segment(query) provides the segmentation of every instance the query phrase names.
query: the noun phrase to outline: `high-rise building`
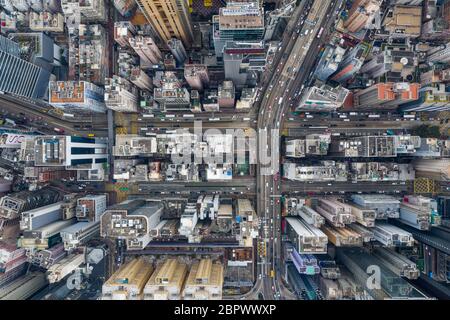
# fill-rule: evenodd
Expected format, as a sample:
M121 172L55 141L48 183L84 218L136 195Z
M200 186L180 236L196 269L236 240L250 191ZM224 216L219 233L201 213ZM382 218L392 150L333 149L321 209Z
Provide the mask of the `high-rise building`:
M64 32L64 16L60 13L52 13L47 11L45 12L35 12L31 11L29 17L29 25L30 29L34 31L51 32L57 32L61 33Z
M189 85L192 89L201 91L204 87L209 85L209 80L208 69L206 65L198 64L185 64L184 69L184 76Z
M141 66L150 66L153 64L157 64L161 62L162 56L161 52L151 37L145 37L140 35L133 38L128 39L131 46L139 56L141 60Z
M257 1L251 1L247 2L228 2L227 6L219 9L219 15L213 16L213 37L216 57L222 58L223 53L223 49L227 41L259 41L263 40L264 34L264 13L262 8Z
M450 180L450 159L420 159L414 161L413 164L416 171L416 175L420 177L430 178L435 180L442 181L446 181Z
M137 5L135 1L133 0L115 0L111 2L113 2L114 6L122 16L127 17L131 17L131 16L135 10L135 9Z
M157 266L156 269L144 287L144 300L180 300L186 276L187 276L188 268L187 264L176 259L168 259Z
M188 56L182 41L179 40L179 39L173 38L167 42L167 46L168 46L173 56L180 65L184 63Z
M122 265L102 286L102 300L142 300L144 287L154 270L152 265L143 258L139 258Z
M450 42L448 43L443 45L437 46L431 49L427 52L427 58L429 62L436 63L446 63L450 61Z
M128 200L111 207L102 214L100 218L100 233L102 237L117 239L121 239L126 241L127 250L143 250L151 240L151 230L160 223L162 214L164 209L162 203L149 201L138 199L133 200Z
M32 192L28 191L22 191L10 194L5 196L0 199L0 217L8 219L14 219L19 217L22 212L47 205L54 203L61 200L61 196L57 190L47 187Z
M395 108L408 102L418 100L419 98L419 94L420 84L414 83L408 83L404 82L400 83L394 83L390 82L388 83L381 83L375 84L354 94L354 106L357 108Z
M346 51L345 49L339 46L333 46L329 44L326 45L315 71L315 75L320 81L326 82L329 77L338 70L338 65L342 62L344 55Z
M43 99L46 95L48 87L48 83L51 77L51 73L38 65L21 58L19 44L0 35L0 90L9 93L28 98Z
M422 17L422 6L416 6L396 5L393 7L389 8L385 16L382 26L386 32L388 32L390 37L397 37L406 38L404 37L416 38L421 35Z
M304 110L318 112L329 111L333 111L341 107L344 103L350 91L340 86L334 88L328 85L323 85L319 87L315 86L308 88L304 94L302 95L302 99L299 104L296 110Z
M418 58L417 54L412 47L405 45L387 44L381 46L381 51L370 60L363 65L360 71L367 74L371 79L380 78L387 82L412 82L414 79L414 75L418 62Z
M114 75L113 78L107 78L105 85L105 103L108 108L116 111L123 112L138 112L138 90L132 83L125 79L121 77Z
M233 108L235 104L235 89L234 85L232 81L224 81L223 83L219 85L218 90L218 100L219 108Z
M128 21L118 21L120 22L115 22L114 27L114 40L122 47L127 47L131 44L129 42L133 37L136 33L136 29L132 23Z
M203 259L198 262L195 262L192 266L189 274L186 280L186 283L183 292L183 300L222 300L222 291L224 276L224 269L222 264L218 263L213 263L211 259Z
M91 83L84 81L50 81L49 86L49 103L55 107L61 108L67 111L89 111L102 113L106 111L106 107L104 101L104 90L101 88Z
M265 70L266 62L266 52L264 44L262 41L258 42L252 41L245 42L227 41L223 49L223 58L225 74L225 78L233 81L233 82L237 88L241 88L247 85L250 86L256 86L259 73Z
M101 216L107 208L107 197L104 193L99 195L88 195L81 198L77 199L76 214L78 221L99 221Z
M181 83L173 72L165 72L162 82L162 88L154 88L154 100L160 104L161 110L165 111L190 110L190 98L189 91L181 86Z
M182 41L185 47L190 48L193 41L193 30L189 12L189 4L187 0L136 0L138 5L152 27L154 32L157 34L161 41L165 44L172 38L176 38Z
M419 98L413 101L408 102L402 106L402 110L407 111L446 111L450 110L450 88L446 87L442 82L437 84L423 87L419 91Z
M380 9L381 1L379 0L354 0L351 8L349 11L348 18L344 23L344 27L348 29L351 32L357 32L364 28L368 22L372 19L375 13Z
M65 16L69 18L73 18L78 19L77 15L82 15L78 18L81 18L87 22L101 22L106 21L107 17L107 7L104 0L61 0L61 4L62 10Z
M346 82L352 78L355 74L359 72L368 54L370 49L370 45L364 42L361 42L353 48L347 51L338 67L337 71L334 74L331 79L342 84Z
M80 24L75 28L69 27L69 80L79 80L91 82L103 86L105 78L109 75L109 65L108 61L109 53L107 49L107 34L105 29L102 25L96 24Z
M36 136L34 142L35 166L48 166L46 167L60 166L71 167L84 166L92 168L96 167L100 167L107 163L108 155L106 142L100 139L83 137L58 135L56 136Z

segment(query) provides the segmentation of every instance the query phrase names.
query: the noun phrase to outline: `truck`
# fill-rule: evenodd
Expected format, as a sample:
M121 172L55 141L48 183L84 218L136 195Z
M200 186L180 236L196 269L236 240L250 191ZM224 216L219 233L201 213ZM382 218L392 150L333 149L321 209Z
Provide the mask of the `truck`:
M283 97L280 97L278 103L280 106L283 100Z

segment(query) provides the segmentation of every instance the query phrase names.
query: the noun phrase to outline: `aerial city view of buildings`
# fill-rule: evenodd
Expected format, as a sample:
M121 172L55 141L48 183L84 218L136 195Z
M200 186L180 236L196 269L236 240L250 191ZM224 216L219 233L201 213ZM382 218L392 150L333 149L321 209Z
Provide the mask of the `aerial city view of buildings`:
M0 0L0 300L434 300L450 300L450 0Z

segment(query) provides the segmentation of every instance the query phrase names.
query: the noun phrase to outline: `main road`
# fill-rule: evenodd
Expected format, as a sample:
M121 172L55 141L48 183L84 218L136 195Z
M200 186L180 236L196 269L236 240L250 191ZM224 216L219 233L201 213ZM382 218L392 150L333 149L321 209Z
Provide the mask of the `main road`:
M280 50L283 55L273 66L270 81L262 92L262 100L260 106L257 126L259 133L266 132L271 137L275 137L274 141L279 141L281 127L289 108L288 102L290 97L300 88L307 78L318 57L319 51L334 20L334 11L338 4L335 0L325 0L321 1L303 1L301 5L291 19ZM256 283L255 288L262 291L265 299L271 299L280 297L280 292L286 292L281 279L281 234L280 230L281 214L281 208L279 199L281 195L279 173L280 169L279 156L279 144L269 142L266 147L274 162L272 168L265 167L259 162L257 177L257 205L259 216L263 222L259 240L264 242L267 246L267 254L258 261L258 268L259 278ZM262 141L259 134L259 150L266 145L267 141ZM306 12L307 16L298 18L298 11ZM320 39L317 36L321 28L323 28L323 35ZM293 25L297 27L295 32L290 33Z

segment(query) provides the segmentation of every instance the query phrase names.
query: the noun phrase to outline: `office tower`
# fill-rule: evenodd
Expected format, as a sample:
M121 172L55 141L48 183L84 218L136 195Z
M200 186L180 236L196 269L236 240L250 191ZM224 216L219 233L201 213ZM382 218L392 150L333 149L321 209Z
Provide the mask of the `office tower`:
M385 16L382 26L384 30L388 32L390 37L396 37L407 38L405 37L416 38L421 35L422 17L422 6L416 6L396 5L395 7L389 8Z
M125 79L121 77L114 75L113 74L113 78L107 78L105 84L105 103L107 108L120 112L138 112L138 90L132 83Z
M368 75L371 79L381 78L386 82L412 82L414 79L414 75L418 62L418 57L413 48L406 45L398 45L394 44L392 45L386 44L381 47L381 52L373 56L374 57L363 65L360 71Z
M394 83L390 82L388 83L381 83L375 84L354 94L354 106L357 108L395 108L408 102L418 100L419 98L419 94L420 84L414 83L408 83L404 82L400 83Z
M206 65L200 64L185 64L184 69L184 76L187 82L192 89L202 91L204 87L209 85L209 80L208 69Z
M218 98L218 94L217 90L213 89L215 90L205 90L203 101L203 107L205 111L210 112L218 112L219 110Z
M226 7L219 9L219 15L213 16L213 37L216 56L221 58L223 54L223 49L227 41L259 41L263 40L264 34L264 13L262 7L255 1L249 2L228 2Z
M348 29L351 32L357 32L364 28L369 21L373 18L373 16L380 8L381 1L377 0L355 0L352 5L351 9L349 11L348 18L344 23L344 27Z
M127 47L130 45L129 41L133 38L136 33L136 29L132 23L128 21L118 21L120 22L115 22L114 27L114 40L122 47Z
M49 86L49 102L52 106L63 109L63 110L68 112L72 111L76 112L79 111L89 111L103 113L107 110L104 101L104 90L101 88L91 83L84 81L50 81Z
M106 141L100 139L81 137L56 135L58 136L36 136L34 142L35 166L44 166L51 167L58 166L73 167L76 169L77 166L88 167L92 168L102 166L107 162L108 157Z
M173 72L165 72L161 83L162 87L154 89L154 100L160 104L160 109L166 111L175 111L190 110L190 97L189 92L186 88L182 88L181 83Z
M101 216L107 208L107 197L104 193L99 195L88 195L77 199L76 212L76 216L79 221L99 221Z
M308 88L304 94L302 95L302 99L299 104L296 110L304 110L318 112L329 111L333 111L341 107L344 103L350 91L340 86L334 88L327 85L323 85L319 87L315 86Z
M188 271L188 267L185 263L173 258L170 258L157 266L156 269L144 287L144 300L180 300L186 276Z
M178 63L179 64L183 64L187 58L187 53L184 46L183 47L183 42L175 38L171 38L167 43L168 46L172 54Z
M138 5L152 27L154 32L158 35L159 38L165 45L170 39L175 38L181 40L186 48L190 48L193 40L193 31L188 8L189 5L187 0L136 0Z
M185 287L183 291L183 300L222 300L222 289L224 277L224 269L222 264L218 263L213 263L211 259L202 259L198 262L195 262L192 266L186 281Z
M145 285L153 272L153 266L143 258L137 258L121 266L102 286L102 300L141 300L143 297L143 290Z
M19 44L0 35L0 90L9 93L28 98L43 99L46 95L49 81L51 77L51 73L47 70L34 63L28 61L21 58Z
M265 71L266 61L266 54L265 47L263 42L241 42L227 41L223 49L223 58L225 74L225 78L228 80L232 80L237 88L241 88L247 85L250 86L256 86L259 73Z
M219 108L233 108L235 104L235 90L234 85L232 81L224 81L219 85L218 90L218 100Z
M161 52L151 37L138 35L138 36L128 39L131 46L135 51L138 55L140 57L142 66L150 66L154 64L157 64L161 62L162 56Z
M346 51L345 49L339 46L335 46L327 44L318 63L317 67L314 74L320 81L326 82L329 77L338 70L338 65L342 62L344 55Z
M370 50L370 45L364 42L361 42L353 48L347 51L341 63L339 64L338 69L332 76L332 80L343 84L352 78L358 73L362 66Z
M419 98L413 101L407 103L402 106L402 110L407 111L446 111L450 110L450 93L449 88L442 83L436 83L438 84L422 87L419 91Z
M100 218L100 233L102 237L117 239L121 239L125 241L128 250L143 250L151 240L151 230L157 226L160 222L163 211L163 207L162 203L149 201L138 199L128 200L111 207L102 214Z

